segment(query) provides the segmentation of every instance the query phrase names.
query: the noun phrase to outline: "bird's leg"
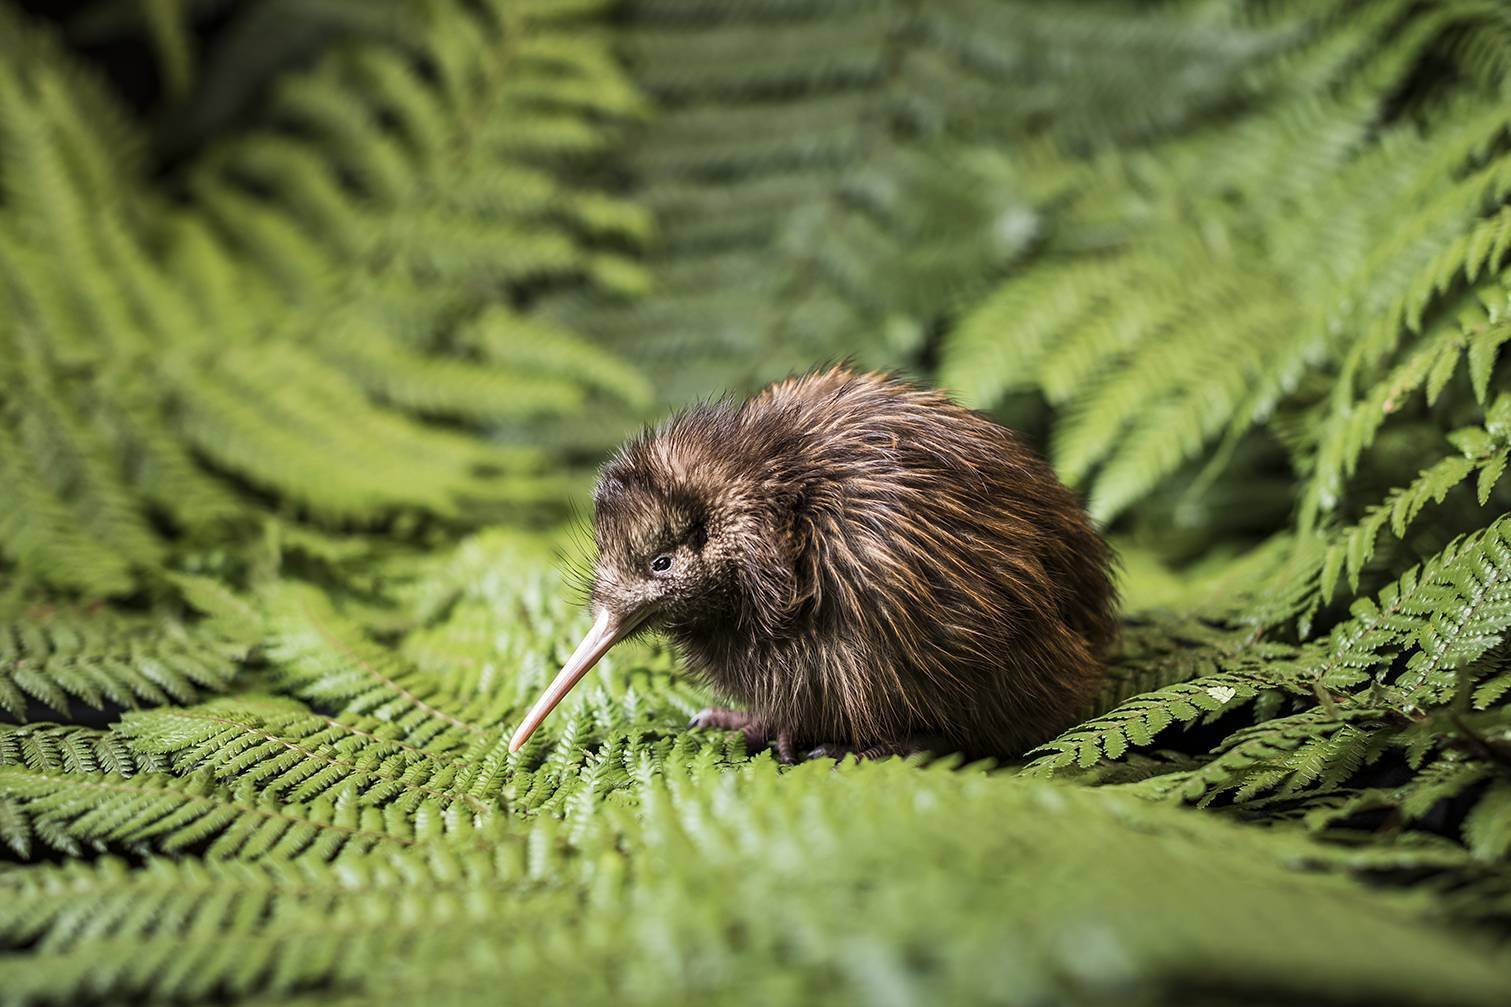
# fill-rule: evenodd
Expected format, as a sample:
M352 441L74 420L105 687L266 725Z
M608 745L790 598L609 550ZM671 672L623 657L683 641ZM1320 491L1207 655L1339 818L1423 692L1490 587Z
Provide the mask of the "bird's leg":
M841 762L851 758L858 762L893 757L905 757L921 753L934 753L948 750L943 738L932 735L913 735L898 740L870 743L857 746L840 743L828 743L817 746L806 753L804 759L830 758Z
M767 747L773 747L780 762L787 764L797 763L796 745L790 732L772 730L769 726L753 717L750 713L723 707L709 707L698 712L691 720L689 726L695 729L736 730L744 734L747 751L753 754Z
M778 759L782 764L791 765L798 763L794 740L789 732L780 732L775 735L772 743Z

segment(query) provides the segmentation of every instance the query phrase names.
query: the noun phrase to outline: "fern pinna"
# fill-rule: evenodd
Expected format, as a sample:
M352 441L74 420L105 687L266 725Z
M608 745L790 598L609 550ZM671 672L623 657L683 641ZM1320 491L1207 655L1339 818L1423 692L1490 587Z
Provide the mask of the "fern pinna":
M1265 1001L1500 1004L1511 915L1511 364L1511 22L1497 5L1465 0L1194 0L1047 5L1005 0L412 0L136 5L94 0L74 17L0 1L0 1004L477 1002L506 994L543 1003L1163 1003ZM845 356L920 373L1037 437L1120 545L1128 610L1103 694L1083 722L1013 765L899 762L781 767L734 735L686 730L707 700L655 638L617 650L516 755L507 734L582 630L568 575L579 543L561 521L606 447L656 409ZM95 54L102 39L154 59L161 92L139 117Z

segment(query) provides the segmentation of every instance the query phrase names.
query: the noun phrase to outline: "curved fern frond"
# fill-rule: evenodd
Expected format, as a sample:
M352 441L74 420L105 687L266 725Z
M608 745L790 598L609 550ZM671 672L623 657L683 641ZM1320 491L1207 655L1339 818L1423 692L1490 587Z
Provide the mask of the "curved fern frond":
M1506 284L1511 281L1511 270L1502 275L1492 276L1462 294L1437 324L1425 331L1409 354L1372 386L1368 394L1355 403L1347 398L1351 381L1342 380L1335 386L1328 416L1322 426L1322 438L1314 471L1302 499L1304 526L1337 504L1343 479L1354 472L1360 459L1391 415L1401 411L1413 394L1424 390L1429 405L1437 399L1462 362L1468 361L1476 394L1484 400L1500 346L1511 337L1511 326L1506 325L1506 313L1511 304Z
M38 582L94 596L130 595L171 567L183 533L196 546L248 540L270 502L326 524L368 525L426 515L465 524L560 495L561 485L540 479L541 451L492 446L427 421L434 418L508 424L521 435L535 422L600 403L618 424L649 398L644 380L626 363L607 360L579 380L573 369L590 351L580 338L557 353L517 345L538 336L529 326L488 325L481 341L472 324L553 288L608 283L616 297L645 285L623 251L651 233L646 212L595 183L591 168L644 106L600 35L580 30L586 11L426 0L415 6L409 32L343 38L310 69L279 80L256 131L217 143L183 169L186 199L168 200L143 174L118 124L130 120L94 83L69 72L57 47L6 14L6 34L38 41L16 46L0 77L0 235L3 239L0 434L0 558ZM224 476L251 482L262 498Z
M163 613L133 616L106 609L40 606L14 614L0 628L0 708L19 719L28 718L28 698L64 715L74 699L99 710L108 704L124 707L192 702L204 693L222 691L231 682L250 646L249 639L225 635L224 625L213 620L196 622L174 619Z
M126 739L116 733L72 725L37 723L25 725L0 725L0 766L18 766L32 770L77 773L102 772L128 778L141 772L160 772L167 768L166 762L158 756L136 753Z
M752 17L713 5L630 5L630 70L665 110L639 137L631 162L643 199L664 224L665 237L647 263L660 282L647 301L629 305L560 301L557 315L634 351L668 381L661 394L674 402L706 394L710 386L744 386L845 353L877 366L903 362L922 345L931 323L1044 238L1045 216L1025 197L1034 184L989 145L1002 139L1023 148L1051 133L1064 146L1165 132L1247 89L1243 71L1262 53L1285 45L1285 30L1235 23L1212 33L1180 17L1102 9L1096 24L1033 4L962 2L926 5L884 3L775 5ZM1082 53L1112 78L1140 81L1138 90L1066 72L1051 51ZM1127 98L1149 87L1162 88L1159 116Z
M1242 799L1267 792L1298 775L1307 756L1298 754L1336 745L1345 722L1322 708L1314 708L1241 730L1229 736L1211 761L1196 769L1157 776L1143 782L1128 784L1128 788L1144 796L1178 800L1205 805L1230 791L1237 791ZM1357 716L1366 723L1376 715L1367 713ZM1345 737L1368 737L1367 732L1356 732ZM1320 770L1312 768L1313 776L1320 775Z
M1240 109L1226 129L1171 138L1076 169L1051 161L1041 168L1067 181L1043 260L1011 277L943 341L942 375L974 404L990 405L1009 389L1037 389L1066 412L1055 433L1053 458L1067 479L1087 485L1094 512L1109 520L1167 483L1222 438L1206 463L1204 486L1230 462L1236 445L1291 400L1309 367L1335 359L1343 371L1331 391L1333 414L1297 461L1307 472L1304 534L1339 498L1341 484L1377 430L1413 388L1425 386L1434 401L1468 350L1476 389L1483 399L1502 334L1484 322L1503 313L1501 272L1508 247L1504 104L1493 86L1444 97L1432 129L1405 122L1379 127L1381 115L1419 60L1448 46L1463 20L1488 17L1472 7L1411 15L1402 5L1374 5L1366 21L1340 32L1324 12L1289 25L1288 44L1259 53L1256 74L1277 74L1261 101ZM1353 402L1354 383L1405 336L1420 332L1420 351L1396 379L1371 384L1369 399ZM1330 82L1292 90L1286 84L1309 61Z
M1201 962L1227 962L1225 988L1271 994L1322 988L1384 997L1424 987L1464 1004L1496 1003L1503 990L1499 964L1460 934L1432 930L1413 905L1382 892L1294 867L1344 858L1296 836L1275 836L1103 791L994 780L975 773L922 771L930 810L879 841L872 824L921 773L898 762L837 773L822 765L780 776L769 760L737 775L713 773L697 761L638 767L627 805L579 804L564 823L549 817L516 823L484 846L437 839L408 849L391 842L321 860L230 862L149 857L140 869L111 858L0 875L0 943L30 953L0 955L0 980L16 1000L54 994L78 999L102 988L144 998L281 997L302 989L384 1003L413 1002L417 995L472 1001L505 982L522 996L550 995L570 962L597 979L573 989L573 999L596 1003L625 997L619 969L632 970L634 1002L693 997L709 987L701 966L720 967L722 984L760 983L787 954L797 919L815 924L804 967L784 973L783 989L828 989L848 998L874 986L874 967L853 964L855 938L923 947L932 928L922 914L884 911L896 899L958 912L993 906L984 935L991 946L1027 949L986 969L975 955L944 955L927 971L906 974L910 989L929 1000L974 1000L1010 979L1050 993L1105 993L1138 981L1183 998L1211 980L1167 955L1171 939ZM1065 927L1079 927L1090 912L1123 937L1118 962L1103 969L1061 946ZM1089 882L1050 893L1025 882L1053 865ZM958 828L965 819L1015 823L984 846ZM1299 907L1334 939L1324 944L1293 924ZM791 857L759 857L784 837L800 837ZM665 939L678 947L675 956L649 953ZM1230 906L1238 897L1248 909L1236 924ZM730 931L743 935L738 955L727 944Z
M138 95L150 133L78 66L95 59L0 9L0 741L0 1003L402 1003L515 999L594 1004L867 1001L1503 1003L1507 962L1494 943L1511 920L1511 502L1506 343L1511 337L1511 16L1486 0L1094 1L1071 10L1013 0L336 0L221 4L89 2L124 26L152 24L167 97ZM734 733L686 729L710 697L655 637L618 646L517 754L508 733L581 636L584 614L549 568L562 500L585 493L592 462L648 412L848 354L859 364L928 372L1042 443L1109 526L1130 611L1090 717L1006 769L949 758L784 766ZM82 702L105 727L8 722ZM270 29L251 61L248 24Z
M248 785L233 789L216 785L209 776L184 777L143 772L128 778L106 773L64 773L0 768L0 820L7 827L2 839L19 857L29 857L35 844L76 857L104 849L151 849L170 853L201 849L205 858L243 861L302 859L320 861L386 844L407 846L446 834L459 821L464 832L471 829L470 818L447 815L443 806L409 808L364 806L345 793L303 804L261 794Z
M1280 710L1272 702L1252 726L1231 733L1218 747L1212 760L1199 768L1162 775L1135 786L1157 796L1178 794L1208 801L1231 790L1244 800L1280 787L1341 786L1364 764L1374 761L1411 718L1450 701L1462 686L1459 675L1500 643L1511 624L1511 516L1503 517L1481 532L1457 541L1371 598L1356 600L1350 617L1325 638L1300 648L1258 644L1254 635L1197 639L1188 655L1175 646L1137 659L1194 669L1201 676L1136 695L1044 745L1024 772L1047 775L1073 767L1085 770L1149 746L1168 728L1225 713L1269 690L1317 704L1271 721Z
M1034 758L1021 770L1025 775L1049 777L1063 770L1087 770L1103 762L1121 760L1136 748L1151 748L1159 736L1174 727L1191 726L1241 709L1268 690L1306 691L1305 685L1289 682L1277 670L1294 657L1294 648L1261 642L1252 632L1215 630L1198 624L1172 624L1162 620L1153 622L1147 631L1124 637L1118 657L1109 669L1109 686L1102 700L1111 709L1087 720L1029 753Z
M496 709L497 700L482 695L456 712L435 704L442 688L427 675L406 665L398 656L368 640L358 627L338 615L327 597L309 586L289 584L277 587L266 599L269 630L268 656L275 668L275 683L296 695L339 711L371 716L397 725L404 739L423 743L452 732L475 738L501 730L495 726L504 719L505 711Z
M365 806L397 802L407 814L427 802L443 808L458 800L473 812L482 812L487 806L468 792L473 762L466 757L475 740L460 729L444 733L418 745L404 739L402 728L377 718L334 718L313 713L303 705L276 698L241 695L225 701L128 715L114 733L139 754L167 759L178 774L208 773L229 785L254 787L259 792L298 803L336 796Z
M1505 471L1511 446L1511 396L1502 395L1488 410L1485 427L1465 427L1450 435L1451 442L1462 453L1448 456L1422 471L1409 485L1392 490L1382 502L1369 508L1360 520L1340 533L1324 555L1320 589L1323 601L1332 599L1340 573L1346 572L1350 586L1357 589L1361 571L1373 554L1380 531L1388 524L1396 538L1404 538L1408 528L1430 502L1441 504L1452 489L1474 479L1474 494L1483 507Z

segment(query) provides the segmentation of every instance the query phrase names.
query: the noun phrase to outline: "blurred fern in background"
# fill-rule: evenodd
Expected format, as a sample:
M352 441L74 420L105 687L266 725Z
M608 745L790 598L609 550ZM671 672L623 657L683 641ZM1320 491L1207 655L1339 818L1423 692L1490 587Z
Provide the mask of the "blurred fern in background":
M472 1003L505 995L549 1003L1501 1002L1511 974L1511 481L1511 381L1511 11L1472 0L1107 0L1073 5L987 0L387 0L100 0L0 9L0 1003ZM731 735L687 732L686 717L707 701L655 641L618 652L516 756L507 734L581 629L555 555L572 549L565 521L607 448L662 409L844 356L932 379L1035 436L1120 545L1129 607L1100 713L1009 767L882 763L781 768Z

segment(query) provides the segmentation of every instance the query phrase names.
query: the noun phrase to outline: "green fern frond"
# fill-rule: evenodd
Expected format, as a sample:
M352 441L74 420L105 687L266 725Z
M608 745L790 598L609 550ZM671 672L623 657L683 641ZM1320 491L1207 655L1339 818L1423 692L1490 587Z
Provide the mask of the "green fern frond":
M141 869L110 858L0 876L0 942L36 950L0 958L7 995L17 1000L112 990L146 998L283 996L302 989L399 1004L423 996L463 1002L504 981L521 994L549 998L569 961L598 979L570 991L574 1002L665 1002L731 988L767 987L801 997L822 989L849 999L873 988L888 946L928 947L931 928L919 906L956 914L994 905L983 941L1023 950L984 969L971 948L958 948L921 972L890 970L886 976L926 1000L973 1000L1002 985L1101 998L1137 981L1182 997L1209 980L1189 962L1224 963L1225 988L1268 992L1323 989L1393 997L1418 988L1465 1003L1496 1003L1502 970L1475 944L1430 929L1410 902L1295 868L1296 862L1327 861L1326 848L1098 791L996 781L977 773L922 772L924 813L878 842L870 824L921 771L898 763L836 773L821 765L781 775L768 760L734 776L686 759L633 768L633 796L624 807L580 802L563 822L547 817L517 824L484 847L437 839L411 849L388 843L326 863L312 857L235 862L149 858ZM1119 956L1088 961L1075 940L1090 919L1117 935ZM1014 821L1012 833L984 847L963 839L959 820ZM1024 883L1052 864L1091 883L1050 892ZM780 968L799 918L813 925L802 964ZM1334 940L1322 945L1294 924L1298 905ZM1167 956L1172 939L1184 949L1182 965ZM785 842L792 856L762 855ZM873 950L856 963L856 940ZM915 912L889 911L900 900Z
M1111 667L1101 703L1110 709L1069 730L1029 754L1034 757L1021 771L1027 775L1049 777L1067 770L1087 770L1105 762L1122 760L1136 749L1146 749L1171 728L1192 726L1241 710L1268 690L1303 693L1306 686L1287 680L1282 670L1295 654L1294 648L1262 642L1252 632L1215 629L1199 623L1156 619L1125 633Z
M1298 649L1274 645L1257 647L1254 636L1213 637L1195 642L1193 655L1182 655L1176 646L1151 654L1154 668L1196 668L1201 676L1136 695L1046 744L1024 771L1045 776L1073 766L1084 771L1149 746L1168 728L1226 712L1268 690L1319 704L1271 721L1265 716L1229 735L1214 751L1213 759L1200 768L1158 776L1137 786L1154 796L1177 795L1206 802L1233 790L1241 801L1279 788L1338 787L1350 781L1360 767L1375 760L1405 719L1450 701L1460 687L1460 672L1500 643L1511 622L1511 518L1504 517L1481 532L1455 542L1381 591L1377 599L1358 599L1352 607L1352 618L1338 625L1327 638ZM1373 722L1401 718L1390 732Z
M363 805L399 804L408 815L427 802L442 809L457 801L478 814L487 807L467 791L472 763L467 756L476 739L458 729L427 738L422 746L409 741L401 727L375 717L323 716L288 700L242 694L227 701L127 715L113 735L125 740L132 751L156 758L166 757L180 776L206 772L230 786L255 788L259 793L294 802L339 798Z
M367 850L382 844L411 845L446 831L446 823L468 819L449 818L441 807L401 810L362 806L345 793L303 804L259 794L249 786L232 789L218 786L207 776L185 778L144 772L127 778L105 773L64 773L0 769L0 820L7 825L3 840L19 857L28 858L36 845L76 857L104 849L152 849L169 853L202 849L205 858L253 861L262 858L327 860L347 851Z
M589 351L583 342L557 356L511 346L535 333L490 325L486 349L465 328L493 305L510 306L523 290L607 280L620 292L641 285L621 250L651 233L643 210L589 182L590 156L617 140L621 123L645 110L602 39L561 10L494 9L430 0L408 38L346 38L308 71L279 80L261 129L214 145L185 169L188 201L169 206L121 147L119 123L127 119L92 82L78 80L54 44L22 47L0 76L0 173L8 195L0 214L7 278L0 290L8 321L2 325L5 517L0 523L0 556L30 578L93 596L131 594L173 564L160 518L201 545L247 540L268 502L223 478L229 473L323 524L371 524L417 514L473 523L510 505L535 508L561 493L536 475L540 452L490 447L427 422L431 416L525 427L601 399L614 404L617 423L647 401L645 381L625 362L604 361L586 381L571 370Z
M99 597L127 593L135 584L130 562L83 530L69 506L47 487L44 474L38 471L8 432L0 431L0 507L0 546L7 561L55 585Z
M1501 779L1493 782L1466 817L1464 823L1464 840L1476 857L1489 862L1500 862L1511 850L1511 781Z
M1050 775L1060 768L1072 766L1087 770L1104 760L1119 760L1135 747L1150 747L1161 733L1173 726L1192 723L1205 716L1237 708L1257 695L1256 683L1252 679L1234 674L1219 674L1165 687L1155 692L1126 701L1110 712L1079 725L1031 753L1038 755L1024 771L1031 775Z
M1504 856L1506 820L1503 784L1494 761L1466 753L1461 746L1437 750L1415 766L1414 776L1398 786L1369 788L1353 793L1342 801L1311 807L1304 816L1308 828L1323 835L1344 831L1362 814L1390 813L1401 826L1423 823L1432 829L1431 821L1453 802L1465 806L1461 828L1463 843L1473 857L1492 862ZM1403 742L1391 738L1387 731L1376 736L1399 748Z
M1044 5L1007 0L406 0L127 5L95 0L164 55L166 98L148 100L148 130L77 66L90 59L0 10L0 720L83 701L106 726L0 725L0 1003L475 1003L499 996L560 1003L1318 1001L1500 1004L1508 965L1494 942L1511 919L1511 645L1508 341L1511 337L1511 20L1484 0ZM784 766L734 733L687 729L688 714L717 700L654 638L617 646L517 754L506 739L585 627L552 563L563 499L584 497L590 465L649 412L843 357L931 376L1040 441L1110 527L1130 611L1089 718L1006 769L949 759ZM253 62L247 25L270 29Z
M1198 132L1115 157L1079 177L1052 163L1047 169L1075 181L1049 247L1069 251L1012 277L943 343L943 375L975 404L989 404L1010 388L1037 388L1067 412L1056 432L1054 458L1067 478L1087 484L1095 511L1110 518L1145 497L1224 437L1207 471L1220 472L1236 444L1287 400L1310 365L1322 359L1350 360L1333 393L1343 397L1362 361L1379 359L1407 329L1418 330L1429 308L1449 326L1439 340L1459 357L1481 327L1440 301L1467 282L1491 299L1505 250L1505 164L1496 140L1507 129L1503 103L1488 95L1457 94L1442 113L1442 127L1425 136L1412 127L1377 128L1380 110L1416 60L1444 44L1446 25L1473 13L1412 16L1396 5L1375 5L1369 24L1343 33L1322 14L1291 26L1293 43L1260 59L1261 72L1278 72L1265 100L1243 110L1221 131ZM1338 483L1399 399L1378 383L1354 410L1352 430L1335 417L1316 455L1307 508L1331 509L1339 494ZM1325 100L1316 89L1287 90L1287 73L1310 58L1333 75L1354 59L1347 81ZM1427 385L1435 398L1455 367L1435 350L1411 371L1411 387ZM1484 392L1499 335L1476 349L1476 387ZM1322 264L1304 273L1294 269L1302 261ZM1337 52L1322 42L1332 32Z
M1045 393L1052 403L1064 401L1068 389L1080 387L1082 378L1115 359L1140 329L1140 322L1099 324L1108 312L1105 291L1116 290L1120 284L1104 275L1111 269L1135 274L1137 265L1124 259L1112 264L1093 258L1079 258L1060 263L1046 263L1015 282L1003 285L976 307L951 334L940 370L941 381L968 402L981 408L998 403L1006 392L1033 387L1042 362L1052 351L1061 368L1076 376L1045 381ZM1068 331L1075 333L1069 338L1087 340L1093 335L1100 337L1084 351L1071 351L1053 342ZM1137 301L1137 307L1152 306L1157 302L1153 298ZM1128 306L1122 305L1116 316L1121 320ZM1001 338L1008 330L1014 334L1012 339Z
M1043 237L1044 219L1022 196L1032 182L981 141L1006 137L1026 146L1045 120L1068 145L1099 129L1123 137L1165 130L1245 88L1241 71L1278 36L1240 24L1209 33L1177 17L1134 17L1109 7L1098 26L1029 4L951 3L924 8L885 3L773 6L750 18L728 9L631 6L630 64L639 81L666 109L639 139L631 163L646 201L665 224L665 239L647 263L661 281L645 303L626 306L558 301L557 316L627 346L659 372L679 376L662 394L675 401L706 394L710 385L747 386L826 357L850 354L869 364L896 364L916 350L942 307L962 302L989 274L1008 266ZM1043 54L1054 49L1086 53L1107 71L1168 89L1160 119L1148 120L1122 87L1069 74ZM1187 76L1150 73L1152 67L1184 66ZM1021 96L1006 104L995 97L1016 86ZM1054 117L1033 111L1055 103Z
M1485 427L1464 427L1449 436L1461 454L1448 456L1422 471L1410 485L1392 490L1381 503L1371 507L1357 523L1341 532L1325 554L1320 589L1324 601L1330 600L1336 588L1339 574L1346 571L1350 586L1357 589L1361 572L1372 556L1380 531L1388 524L1396 538L1402 538L1429 502L1441 504L1450 491L1474 477L1475 495L1483 507L1506 468L1508 453L1507 437L1511 437L1511 397L1502 395L1488 410Z
M1350 382L1341 380L1335 388L1329 416L1324 422L1316 467L1303 498L1303 522L1310 521L1336 503L1343 478L1354 471L1361 457L1391 415L1400 411L1414 394L1425 389L1429 403L1435 400L1463 360L1468 359L1478 396L1484 399L1499 348L1507 339L1503 316L1508 304L1505 284L1508 277L1492 276L1464 293L1439 324L1425 332L1412 351L1369 389L1368 395L1354 403L1345 399ZM1487 318L1496 318L1501 324L1486 324ZM1486 307L1495 313L1487 317Z
M508 708L498 709L498 698L481 695L455 711L434 704L442 690L439 684L366 638L358 627L338 616L327 597L309 586L289 584L279 586L266 598L269 638L266 648L275 670L275 683L300 697L342 711L372 716L398 726L402 738L424 744L440 734L454 732L473 737L496 733L505 716Z
M0 766L18 766L37 771L80 773L99 772L129 777L141 772L158 772L167 769L165 761L153 755L138 755L120 734L73 725L37 723L24 725L0 725Z
M1228 736L1212 760L1199 768L1154 777L1146 781L1127 785L1132 791L1151 798L1176 800L1205 805L1227 792L1242 789L1246 797L1271 790L1293 777L1296 771L1287 761L1295 759L1297 752L1320 741L1330 743L1344 722L1321 708L1314 708L1242 729Z
M70 699L98 709L110 704L122 707L192 702L204 693L223 691L235 676L251 642L227 631L227 625L213 620L189 621L172 618L168 614L130 615L106 609L55 608L41 604L14 614L0 628L0 709L21 720L29 717L28 698L62 715L70 711Z
M1472 702L1475 709L1483 710L1492 706L1503 696L1511 691L1511 671L1505 671L1494 675L1479 683L1472 694Z

